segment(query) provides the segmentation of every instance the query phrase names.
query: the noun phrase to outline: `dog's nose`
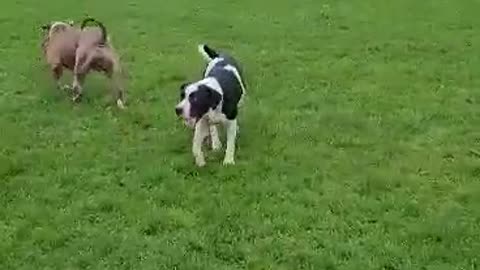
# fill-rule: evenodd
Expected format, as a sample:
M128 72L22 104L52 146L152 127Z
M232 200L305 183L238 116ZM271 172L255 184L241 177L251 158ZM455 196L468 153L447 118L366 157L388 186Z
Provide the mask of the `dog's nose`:
M175 110L177 116L180 116L181 115L183 111L182 108L180 108L176 107Z

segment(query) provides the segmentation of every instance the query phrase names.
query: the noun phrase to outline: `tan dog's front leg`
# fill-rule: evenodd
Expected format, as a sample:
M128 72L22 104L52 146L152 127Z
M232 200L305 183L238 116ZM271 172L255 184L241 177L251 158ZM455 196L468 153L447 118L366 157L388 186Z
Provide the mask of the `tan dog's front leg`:
M72 85L73 95L72 100L75 102L80 101L83 93L83 84L86 76L89 70L91 62L94 57L95 53L89 53L79 49L77 51L73 73L74 76Z
M81 99L83 91L83 84L85 76L84 74L74 74L74 77L72 86L73 94L73 99L72 97L73 102L77 102Z

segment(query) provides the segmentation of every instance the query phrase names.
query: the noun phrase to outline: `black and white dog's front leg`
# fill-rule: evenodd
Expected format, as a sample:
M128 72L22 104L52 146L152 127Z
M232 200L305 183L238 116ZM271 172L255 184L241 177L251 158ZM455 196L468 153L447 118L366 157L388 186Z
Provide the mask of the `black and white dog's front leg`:
M225 124L226 124L227 141L226 146L226 150L224 159L223 164L226 165L231 165L235 164L234 158L235 152L235 148L237 132L238 125L236 119L232 120L227 120Z
M212 124L211 126L210 124L210 130L211 144L212 150L217 151L221 149L222 147L221 141L220 141L218 133L217 126Z
M205 118L201 118L195 125L192 147L192 152L194 156L196 165L200 167L202 167L206 164L204 154L202 150L202 146L203 142L208 135L209 133L209 127L208 123Z

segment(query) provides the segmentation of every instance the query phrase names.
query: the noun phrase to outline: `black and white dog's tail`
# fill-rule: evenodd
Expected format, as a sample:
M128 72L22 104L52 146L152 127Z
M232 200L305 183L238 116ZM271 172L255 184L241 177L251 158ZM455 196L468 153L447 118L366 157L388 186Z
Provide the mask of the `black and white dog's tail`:
M203 57L208 61L211 61L216 58L220 56L219 55L216 51L209 47L205 44L202 44L198 46L198 50Z

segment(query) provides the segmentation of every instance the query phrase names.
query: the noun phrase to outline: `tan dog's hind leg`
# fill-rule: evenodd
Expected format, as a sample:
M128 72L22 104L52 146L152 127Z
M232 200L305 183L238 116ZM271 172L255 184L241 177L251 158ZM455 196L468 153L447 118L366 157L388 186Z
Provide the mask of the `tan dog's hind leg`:
M60 80L63 74L63 67L60 60L58 56L47 53L47 61L50 67L53 80L54 80L56 90L57 89L62 89L62 87L60 83Z
M106 75L110 78L112 85L113 95L116 101L117 106L121 109L125 109L125 92L123 88L123 84L121 81L120 75L119 73L114 71L113 73Z
M67 91L68 90L71 88L70 85L66 84L62 85L60 81L61 78L63 74L63 69L62 65L59 64L52 67L52 72L53 78L55 82L56 88L59 90Z
M53 79L55 83L57 89L62 89L62 87L60 81L61 78L63 74L63 68L61 64L55 64L51 66L51 68Z
M105 66L109 66L106 70L106 76L110 79L111 83L112 90L113 96L116 101L117 106L121 109L125 109L125 90L124 88L121 75L122 75L120 66L118 61L113 54L109 54L107 58L109 63Z

